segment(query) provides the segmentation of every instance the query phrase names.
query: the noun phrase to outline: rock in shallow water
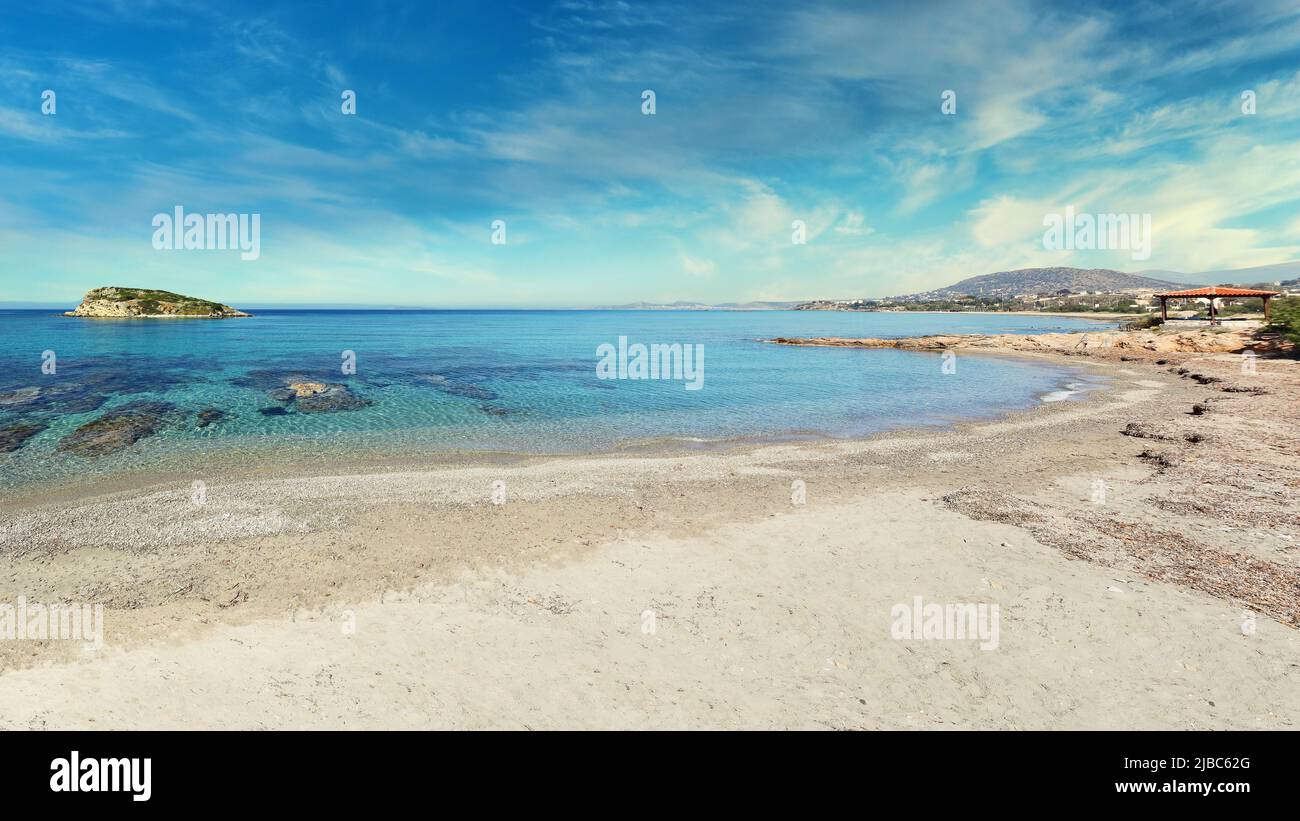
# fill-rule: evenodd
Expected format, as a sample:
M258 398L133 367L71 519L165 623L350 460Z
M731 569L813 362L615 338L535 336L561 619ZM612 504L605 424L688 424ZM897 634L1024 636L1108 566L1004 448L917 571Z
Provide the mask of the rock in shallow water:
M0 393L0 407L15 407L27 405L37 401L41 394L41 387L26 387L11 391Z
M277 406L273 406L269 407L265 407L258 410L263 416L284 416L288 414L288 412L285 408Z
M311 381L297 381L289 383L288 389L293 393L295 398L301 398L314 395L325 391L331 386L326 383Z
M142 439L153 435L165 426L176 411L176 406L163 402L140 401L127 404L108 412L99 418L80 427L60 440L58 450L83 456L96 456L118 451Z
M48 407L61 413L71 414L84 413L96 410L108 401L108 397L103 394L81 391L72 391L67 394L51 396Z
M449 395L458 396L473 399L489 401L497 399L499 395L493 391L468 382L460 378L451 378L438 374L422 374L415 377L419 382L427 384L440 391Z
M213 408L209 408L199 412L197 416L197 427L204 428L210 425L224 420L227 416L225 412L221 410Z
M323 382L298 374L276 374L265 371L256 371L232 381L232 384L265 388L268 398L304 413L315 413L356 410L374 404L371 400L360 397L344 384ZM262 413L269 415L282 415L263 408Z
M0 428L0 453L14 452L21 447L32 437L46 429L46 425L39 423L30 424L26 423L22 423Z
M493 391L474 385L447 381L433 385L436 389L449 395L458 396L472 399L492 401L498 398L498 394Z
M373 402L356 395L346 385L338 384L323 385L323 390L305 395L299 394L295 402L295 406L298 411L304 413L315 413L354 410L368 406Z
M28 387L5 393L0 393L0 408L6 408L20 413L31 412L48 412L72 414L89 412L97 409L109 399L105 394L97 392L85 385L70 384L44 387Z

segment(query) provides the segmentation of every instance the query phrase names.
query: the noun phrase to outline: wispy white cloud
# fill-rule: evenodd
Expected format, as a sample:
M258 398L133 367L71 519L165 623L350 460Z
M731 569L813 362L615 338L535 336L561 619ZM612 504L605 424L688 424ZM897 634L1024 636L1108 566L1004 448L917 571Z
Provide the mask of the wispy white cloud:
M630 290L652 280L666 297L724 301L743 295L878 295L1025 264L1124 264L1122 257L1062 257L1041 248L1042 214L1062 206L1153 214L1157 237L1151 266L1193 270L1268 262L1300 254L1288 207L1300 185L1293 159L1300 109L1300 15L1291 3L1193 4L1175 16L1156 3L1104 10L1028 0L937 4L638 4L575 0L492 24L490 42L464 33L481 21L452 14L422 18L419 7L395 4L359 20L350 35L325 38L299 13L160 3L146 9L170 27L149 56L79 47L79 54L0 47L0 143L0 214L21 221L47 262L90 274L108 247L94 238L116 237L114 249L133 249L150 213L175 203L266 214L269 257L291 282L341 293L366 289L365 259L382 268L393 292L468 299L475 288L499 298L621 302L651 296ZM136 5L72 9L105 30L153 31ZM57 118L39 119L34 93L47 82L69 90ZM510 224L510 244L494 251L485 243L491 218ZM338 94L345 86L358 91L358 116L341 115ZM1240 89L1257 91L1257 114L1240 114ZM940 92L957 91L957 114L940 113ZM156 257L122 253L145 271L161 271ZM641 91L657 91L657 113L641 114ZM474 47L494 47L507 45L470 68ZM807 226L807 245L790 242L795 220Z

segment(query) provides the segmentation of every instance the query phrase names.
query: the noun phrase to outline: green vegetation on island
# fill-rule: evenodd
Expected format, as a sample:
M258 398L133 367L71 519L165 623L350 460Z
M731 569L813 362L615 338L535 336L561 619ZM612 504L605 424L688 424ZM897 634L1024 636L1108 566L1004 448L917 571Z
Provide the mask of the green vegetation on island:
M111 318L161 317L208 318L245 317L251 316L234 308L214 301L187 296L164 290L109 286L93 289L86 294L81 304L74 311L66 312L64 316Z

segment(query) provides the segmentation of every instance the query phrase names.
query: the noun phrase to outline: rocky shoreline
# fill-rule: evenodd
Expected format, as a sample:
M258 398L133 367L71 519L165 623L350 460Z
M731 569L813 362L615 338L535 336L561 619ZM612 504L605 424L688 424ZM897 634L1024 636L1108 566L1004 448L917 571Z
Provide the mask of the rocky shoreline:
M1093 332L1034 334L1025 335L1011 334L984 335L978 334L937 335L895 338L851 338L835 337L789 338L779 337L765 341L785 345L938 351L961 349L1092 355L1110 352L1154 354L1171 353L1230 353L1264 346L1246 332L1234 330L1213 331L1207 330L1167 332L1106 330Z

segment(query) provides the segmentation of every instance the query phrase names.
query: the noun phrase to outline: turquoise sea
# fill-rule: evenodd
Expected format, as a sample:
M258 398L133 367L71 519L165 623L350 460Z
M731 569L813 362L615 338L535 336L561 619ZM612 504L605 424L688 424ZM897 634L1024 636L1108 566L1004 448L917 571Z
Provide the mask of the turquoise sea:
M1070 389L1086 389L1093 380L1068 366L992 357L960 356L954 373L943 373L939 354L777 346L759 340L780 336L907 336L931 333L1063 331L1100 327L1096 320L1008 315L805 312L595 311L328 311L252 309L253 318L221 320L93 320L66 318L44 310L0 310L0 430L39 427L40 431L0 458L0 487L126 470L179 470L217 462L275 460L277 453L409 455L455 451L566 452L599 450L668 438L688 442L806 437L857 437L904 426L939 425L1025 408ZM631 344L691 344L705 349L703 388L689 391L681 380L611 380L597 378L597 348L622 336ZM136 441L94 456L59 449L60 442L80 426L125 408L147 414L155 423ZM334 386L327 397L344 398L337 411L284 396L287 383L306 380ZM344 372L351 351L356 373Z

